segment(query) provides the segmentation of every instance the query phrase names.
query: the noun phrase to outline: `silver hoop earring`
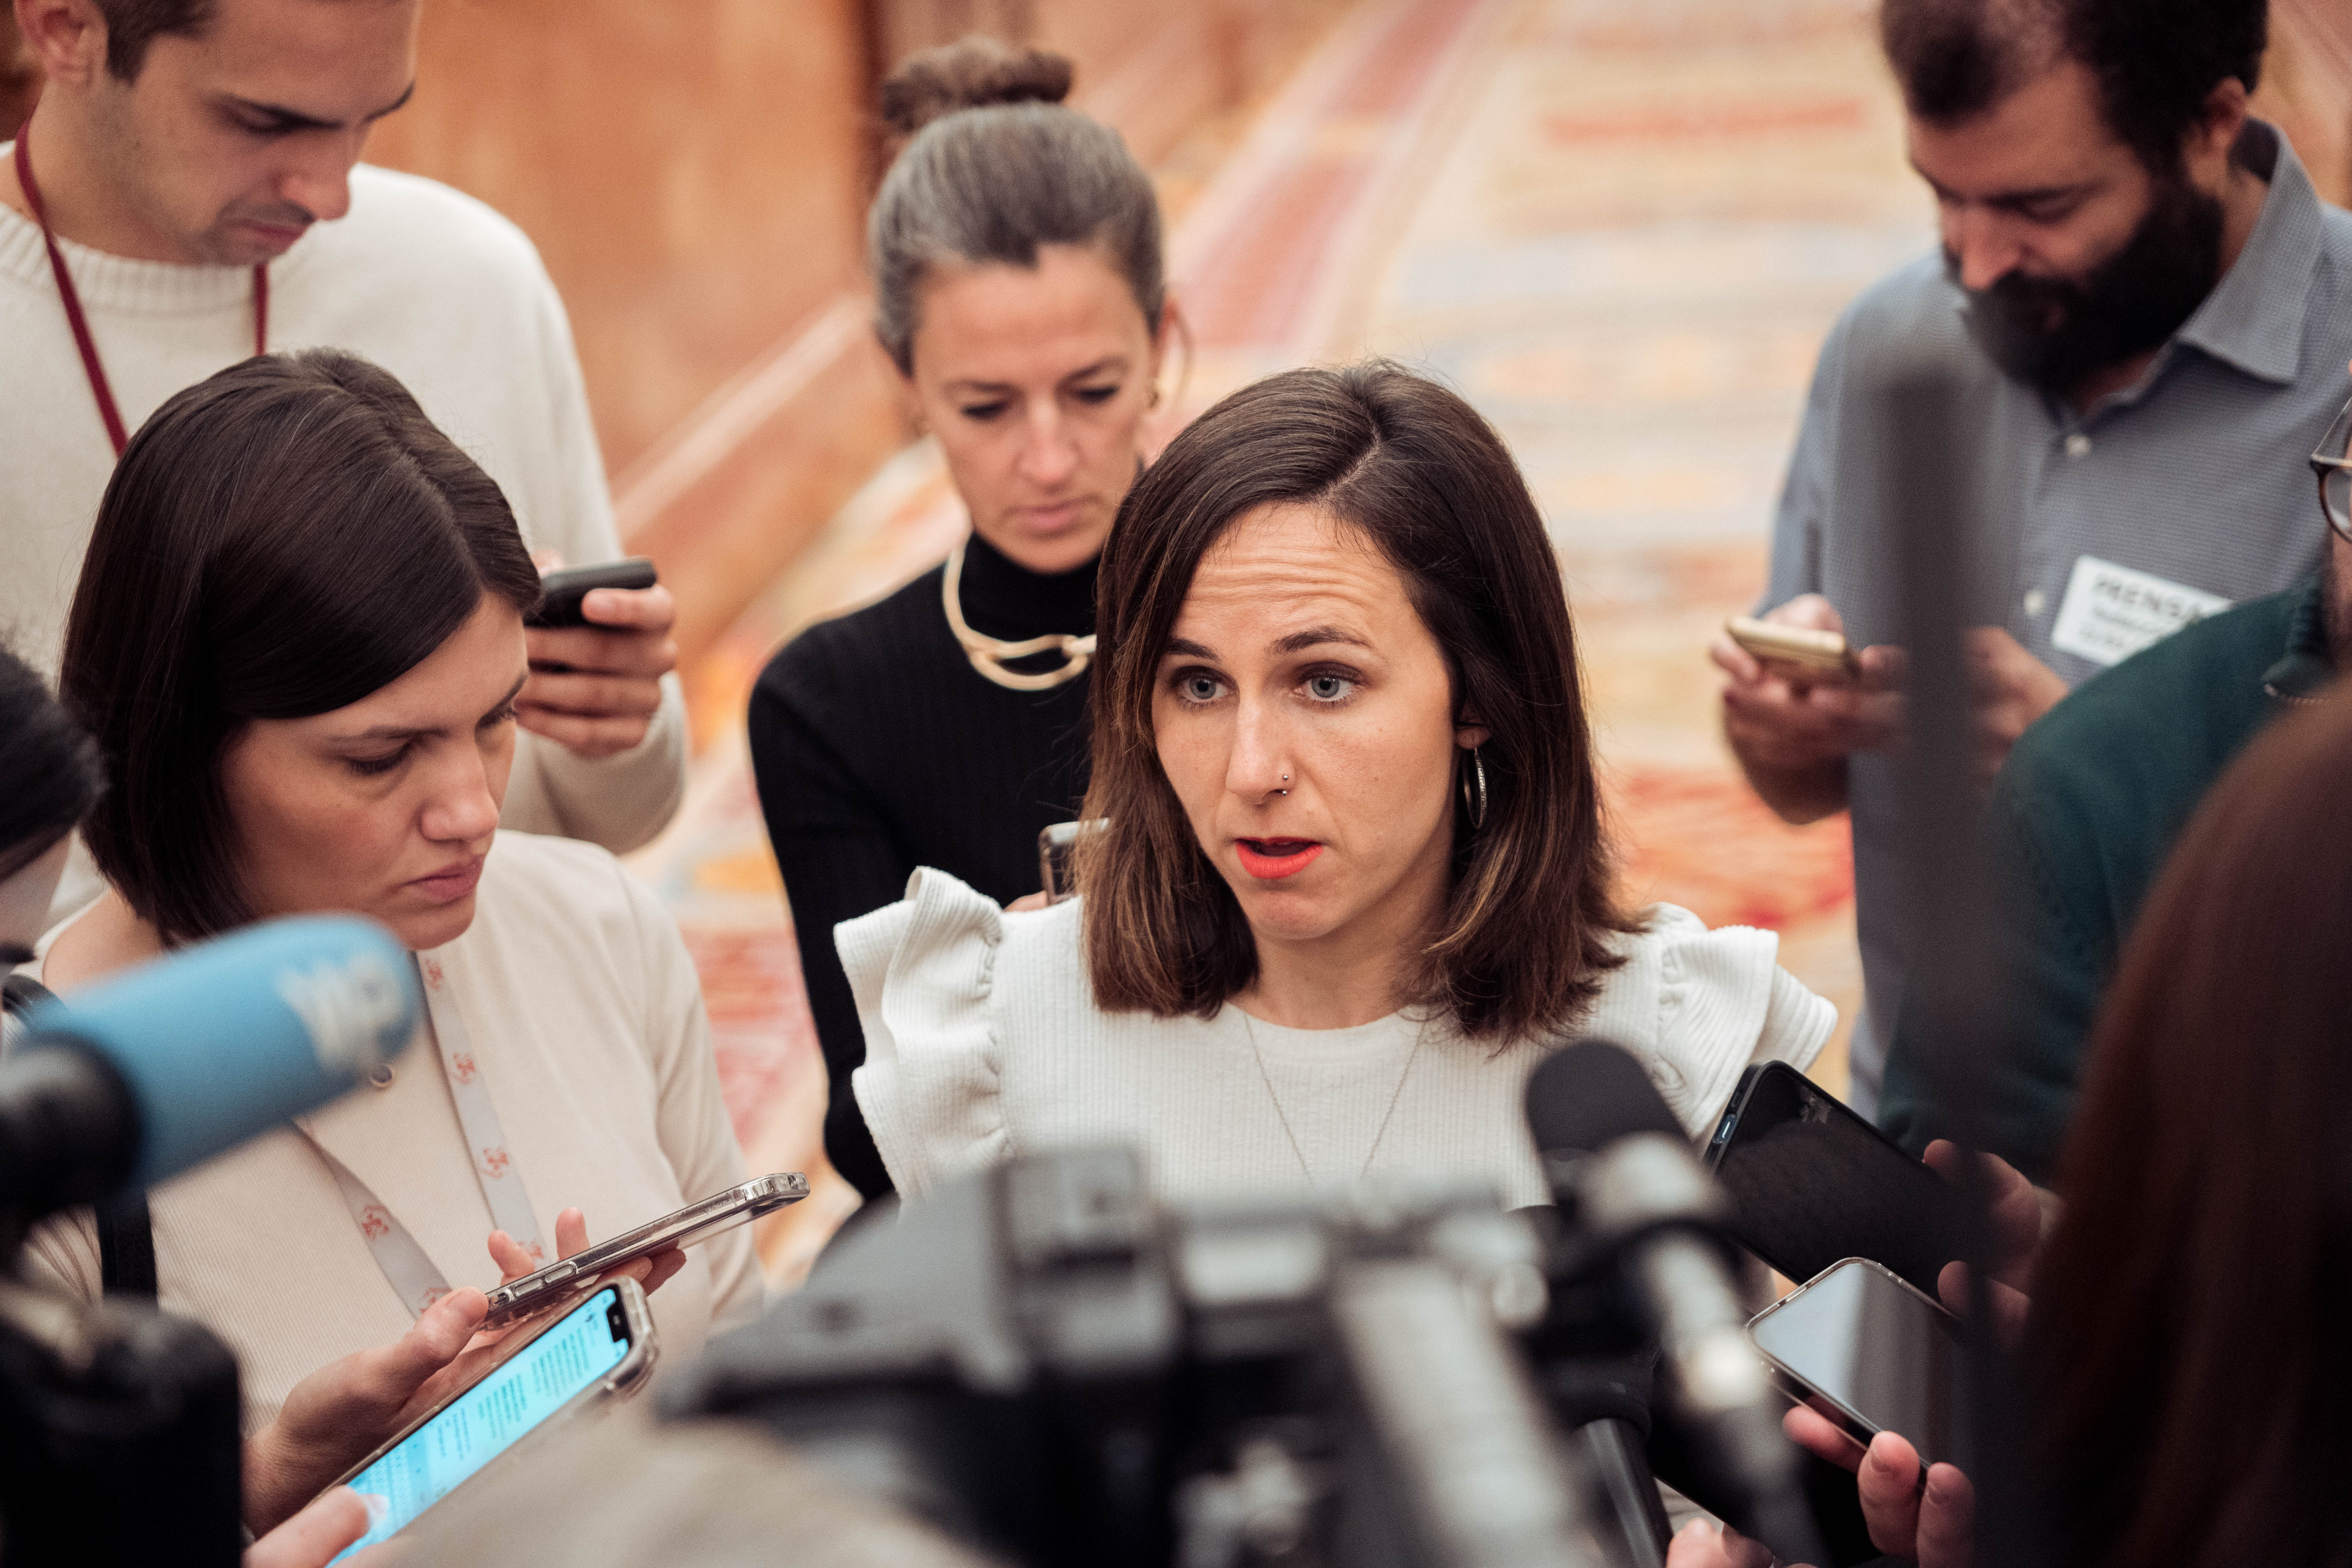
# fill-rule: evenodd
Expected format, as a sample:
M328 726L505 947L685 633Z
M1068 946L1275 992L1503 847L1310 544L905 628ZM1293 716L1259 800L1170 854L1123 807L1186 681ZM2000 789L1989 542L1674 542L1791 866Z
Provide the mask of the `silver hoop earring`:
M1461 787L1465 808L1469 816L1474 832L1482 827L1487 806L1487 788L1478 747L1474 745L1472 752L1473 768L1464 772Z

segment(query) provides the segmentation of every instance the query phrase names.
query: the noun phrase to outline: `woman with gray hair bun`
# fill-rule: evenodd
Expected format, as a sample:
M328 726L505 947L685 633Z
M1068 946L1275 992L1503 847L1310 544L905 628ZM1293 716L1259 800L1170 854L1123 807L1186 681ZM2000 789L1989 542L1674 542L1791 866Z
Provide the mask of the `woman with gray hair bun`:
M835 1167L869 1197L892 1188L849 1088L865 1049L855 1005L832 940L835 924L898 900L918 866L941 868L993 899L1009 901L1038 889L1040 830L1073 818L1087 783L1087 672L1094 655L1095 567L1115 515L1139 470L1172 315L1162 270L1160 219L1151 182L1114 131L1060 103L1072 83L1067 60L974 38L910 58L883 84L880 110L901 143L868 216L877 338L893 363L911 423L935 436L972 529L946 562L875 605L809 629L775 656L756 685L748 722L760 795L795 923L809 1000L832 1079L825 1142Z

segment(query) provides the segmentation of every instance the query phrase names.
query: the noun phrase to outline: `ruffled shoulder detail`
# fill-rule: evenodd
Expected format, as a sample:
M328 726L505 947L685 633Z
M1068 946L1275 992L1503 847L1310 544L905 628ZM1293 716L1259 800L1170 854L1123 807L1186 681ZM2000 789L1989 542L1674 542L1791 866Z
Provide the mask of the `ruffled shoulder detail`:
M903 1197L913 1198L964 1173L995 1163L1006 1150L1001 1079L990 1001L1005 917L998 905L947 873L926 868L913 873L902 901L837 925L834 938L852 988L866 1045L866 1062L852 1075L856 1097L896 1187Z
M1836 1025L1836 1008L1778 966L1778 933L1738 925L1709 930L1696 914L1662 903L1649 910L1644 929L1624 940L1625 965L1612 975L1591 1025L1591 1032L1612 1034L1640 1051L1670 1108L1695 1139L1711 1130L1745 1069L1750 1063L1781 1059L1803 1070L1818 1055Z

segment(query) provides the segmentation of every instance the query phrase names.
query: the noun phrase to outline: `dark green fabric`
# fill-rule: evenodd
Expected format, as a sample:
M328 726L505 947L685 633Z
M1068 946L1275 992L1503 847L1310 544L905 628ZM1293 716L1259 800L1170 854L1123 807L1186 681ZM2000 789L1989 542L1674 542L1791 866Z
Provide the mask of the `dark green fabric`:
M2021 736L1995 784L1982 822L2007 996L1998 1046L1985 1073L1977 1142L2046 1185L2071 1113L2095 1012L2132 922L2170 847L2211 784L2272 716L2312 694L2329 679L2320 584L2316 579L2291 591L2252 601L2189 627L2086 681ZM1880 1126L1914 1153L1936 1137L1957 1137L1961 1119L1920 1047L1916 1012L1903 1009L1889 1052Z

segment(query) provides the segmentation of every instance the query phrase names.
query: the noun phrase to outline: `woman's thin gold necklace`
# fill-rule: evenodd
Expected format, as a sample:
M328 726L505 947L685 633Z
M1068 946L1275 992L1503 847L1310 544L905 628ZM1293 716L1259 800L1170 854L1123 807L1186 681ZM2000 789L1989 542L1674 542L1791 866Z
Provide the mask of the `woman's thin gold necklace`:
M1250 1015L1237 1005L1234 1010L1240 1015L1264 1086L1303 1173L1311 1186L1317 1179L1275 1090L1255 1033ZM1368 1173L1382 1142L1426 1034L1428 1020L1424 1018L1395 1085L1386 1109L1355 1179L1360 1182Z
M973 631L965 619L960 605L960 582L967 544L960 541L946 563L942 584L943 606L950 631L966 652L973 668L986 679L1009 689L1031 691L1051 689L1070 682L1087 670L1097 646L1095 635L1049 634L1015 642L992 638ZM1036 673L1022 673L1004 668L1009 661L1055 652L1067 661L1059 668Z

